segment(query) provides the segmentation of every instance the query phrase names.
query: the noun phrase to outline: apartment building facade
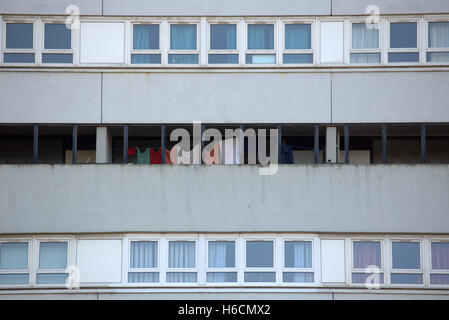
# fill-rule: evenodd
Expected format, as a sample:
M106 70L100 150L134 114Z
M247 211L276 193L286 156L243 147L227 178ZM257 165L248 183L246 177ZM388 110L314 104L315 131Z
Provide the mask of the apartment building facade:
M449 2L445 0L340 0L220 1L19 0L0 3L0 299L28 298L109 299L449 299Z

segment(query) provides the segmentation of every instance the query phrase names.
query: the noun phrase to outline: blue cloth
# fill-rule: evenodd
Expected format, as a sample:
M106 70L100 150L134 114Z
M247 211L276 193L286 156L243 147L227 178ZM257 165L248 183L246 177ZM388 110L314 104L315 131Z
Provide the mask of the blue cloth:
M281 148L279 163L282 164L292 164L294 163L293 150L292 146L287 145L282 143Z

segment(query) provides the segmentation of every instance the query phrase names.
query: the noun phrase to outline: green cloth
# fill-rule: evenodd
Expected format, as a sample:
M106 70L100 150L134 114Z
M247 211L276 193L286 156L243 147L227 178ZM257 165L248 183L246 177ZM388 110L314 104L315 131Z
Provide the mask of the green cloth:
M137 164L150 164L150 149L148 148L144 149L146 150L142 152L139 148L135 148L137 149Z

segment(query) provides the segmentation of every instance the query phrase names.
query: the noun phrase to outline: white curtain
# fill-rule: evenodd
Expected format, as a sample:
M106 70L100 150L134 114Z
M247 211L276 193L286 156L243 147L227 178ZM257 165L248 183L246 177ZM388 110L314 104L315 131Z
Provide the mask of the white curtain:
M7 269L27 269L28 265L28 243L24 242L9 242L0 244L0 269L4 270Z
M218 268L235 267L235 246L234 242L228 241L210 241L208 247L208 264L209 268ZM226 282L232 280L232 274L220 272L207 273L207 282Z
M359 23L357 24L352 24L352 49L370 49L379 48L379 29L374 28L369 30L364 23Z
M131 268L157 268L157 259L158 247L156 241L131 241Z
M353 53L350 55L350 59L351 63L380 63L380 54L378 53Z
M67 266L67 242L41 242L39 250L39 269L65 269Z
M159 273L157 272L132 272L128 274L128 282L159 282Z
M195 241L169 241L169 268L195 268Z
M429 47L432 48L449 48L449 22L430 22L429 25Z
M167 275L167 282L197 282L197 273L195 272L168 272Z
M233 137L234 138L230 138L220 141L219 142L219 146L221 162L223 164L240 164L241 162L239 148L239 141L237 138Z

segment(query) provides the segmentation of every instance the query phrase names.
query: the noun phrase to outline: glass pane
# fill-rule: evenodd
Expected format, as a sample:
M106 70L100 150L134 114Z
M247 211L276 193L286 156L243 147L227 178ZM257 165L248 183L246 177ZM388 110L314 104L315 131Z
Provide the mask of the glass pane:
M252 50L257 49L274 49L274 24L269 24L265 25L263 24L249 24L248 27L248 49Z
M285 24L285 49L311 49L311 24Z
M7 63L34 63L35 61L35 54L33 53L5 53L4 56L4 62Z
M133 24L133 50L155 50L159 49L159 25L155 24L146 25L142 24Z
M39 269L65 269L67 266L67 254L68 242L41 242L39 249Z
M273 267L273 241L246 241L246 267Z
M389 62L419 62L419 53L390 53L389 52L388 57Z
M428 43L429 48L448 48L449 46L449 22L429 22L429 31L428 29L429 45Z
M132 283L141 282L159 282L159 273L157 272L137 272L135 273L129 273L128 276L128 282Z
M380 63L381 56L380 53L351 53L350 56L350 62L353 63Z
M379 269L381 266L381 242L353 242L353 263L354 267L359 269L366 268L369 266L377 266Z
M6 48L11 49L33 49L33 23L6 23Z
M210 268L233 267L235 267L235 241L208 241L208 265Z
M249 64L275 64L276 62L276 55L259 55L247 54L246 57L246 63Z
M408 22L404 23L390 23L390 48L417 48L417 24L414 22Z
M375 49L379 48L379 29L377 28L368 29L365 23L353 23L352 26L352 49Z
M239 62L239 56L236 54L210 54L208 55L209 59L209 64L238 64Z
M428 53L427 54L427 62L449 62L449 52L430 52Z
M169 241L169 268L195 268L195 241Z
M54 53L48 54L44 53L43 55L42 53L42 62L45 63L72 63L73 61L73 55L71 54L58 54Z
M275 272L245 272L244 275L244 281L247 282L275 282Z
M449 242L432 242L431 244L432 260L432 269L442 269L449 270Z
M297 64L306 63L313 63L313 54L284 54L283 57L283 63L287 64L292 63L299 63Z
M312 242L308 241L286 241L284 251L285 267L300 268L312 268Z
M303 283L309 283L314 282L314 273L308 272L310 273L302 272L284 272L283 275L283 282Z
M431 274L430 277L430 283L433 285L449 285L449 274Z
M20 284L29 284L29 275L27 274L0 274L0 285Z
M235 272L208 272L207 275L207 282L237 282L237 273Z
M168 63L171 64L198 64L198 55L196 54L169 54L168 57Z
M197 50L197 25L186 25L176 24L170 26L170 50Z
M131 57L131 63L134 64L160 64L161 62L161 55L159 54L132 54Z
M394 284L422 284L423 282L423 278L421 274L391 274L391 283Z
M5 270L24 269L28 269L28 243L24 242L10 242L6 243L0 243L0 269Z
M46 49L71 49L71 29L67 28L65 24L45 24L44 47Z
M369 279L368 283L373 284L377 283L382 284L384 283L384 277L383 273L376 274L368 273L352 273L352 283L366 283L367 279L371 276L370 281Z
M416 242L392 242L393 269L420 269L420 244Z
M39 284L65 284L68 276L68 274L37 274L36 283Z
M197 273L195 272L168 272L167 275L167 282L190 282L194 283L197 282Z
M130 251L130 268L156 268L158 265L158 243L155 241L132 241Z
M236 24L211 24L210 27L210 49L215 50L225 49L230 50L236 50Z

